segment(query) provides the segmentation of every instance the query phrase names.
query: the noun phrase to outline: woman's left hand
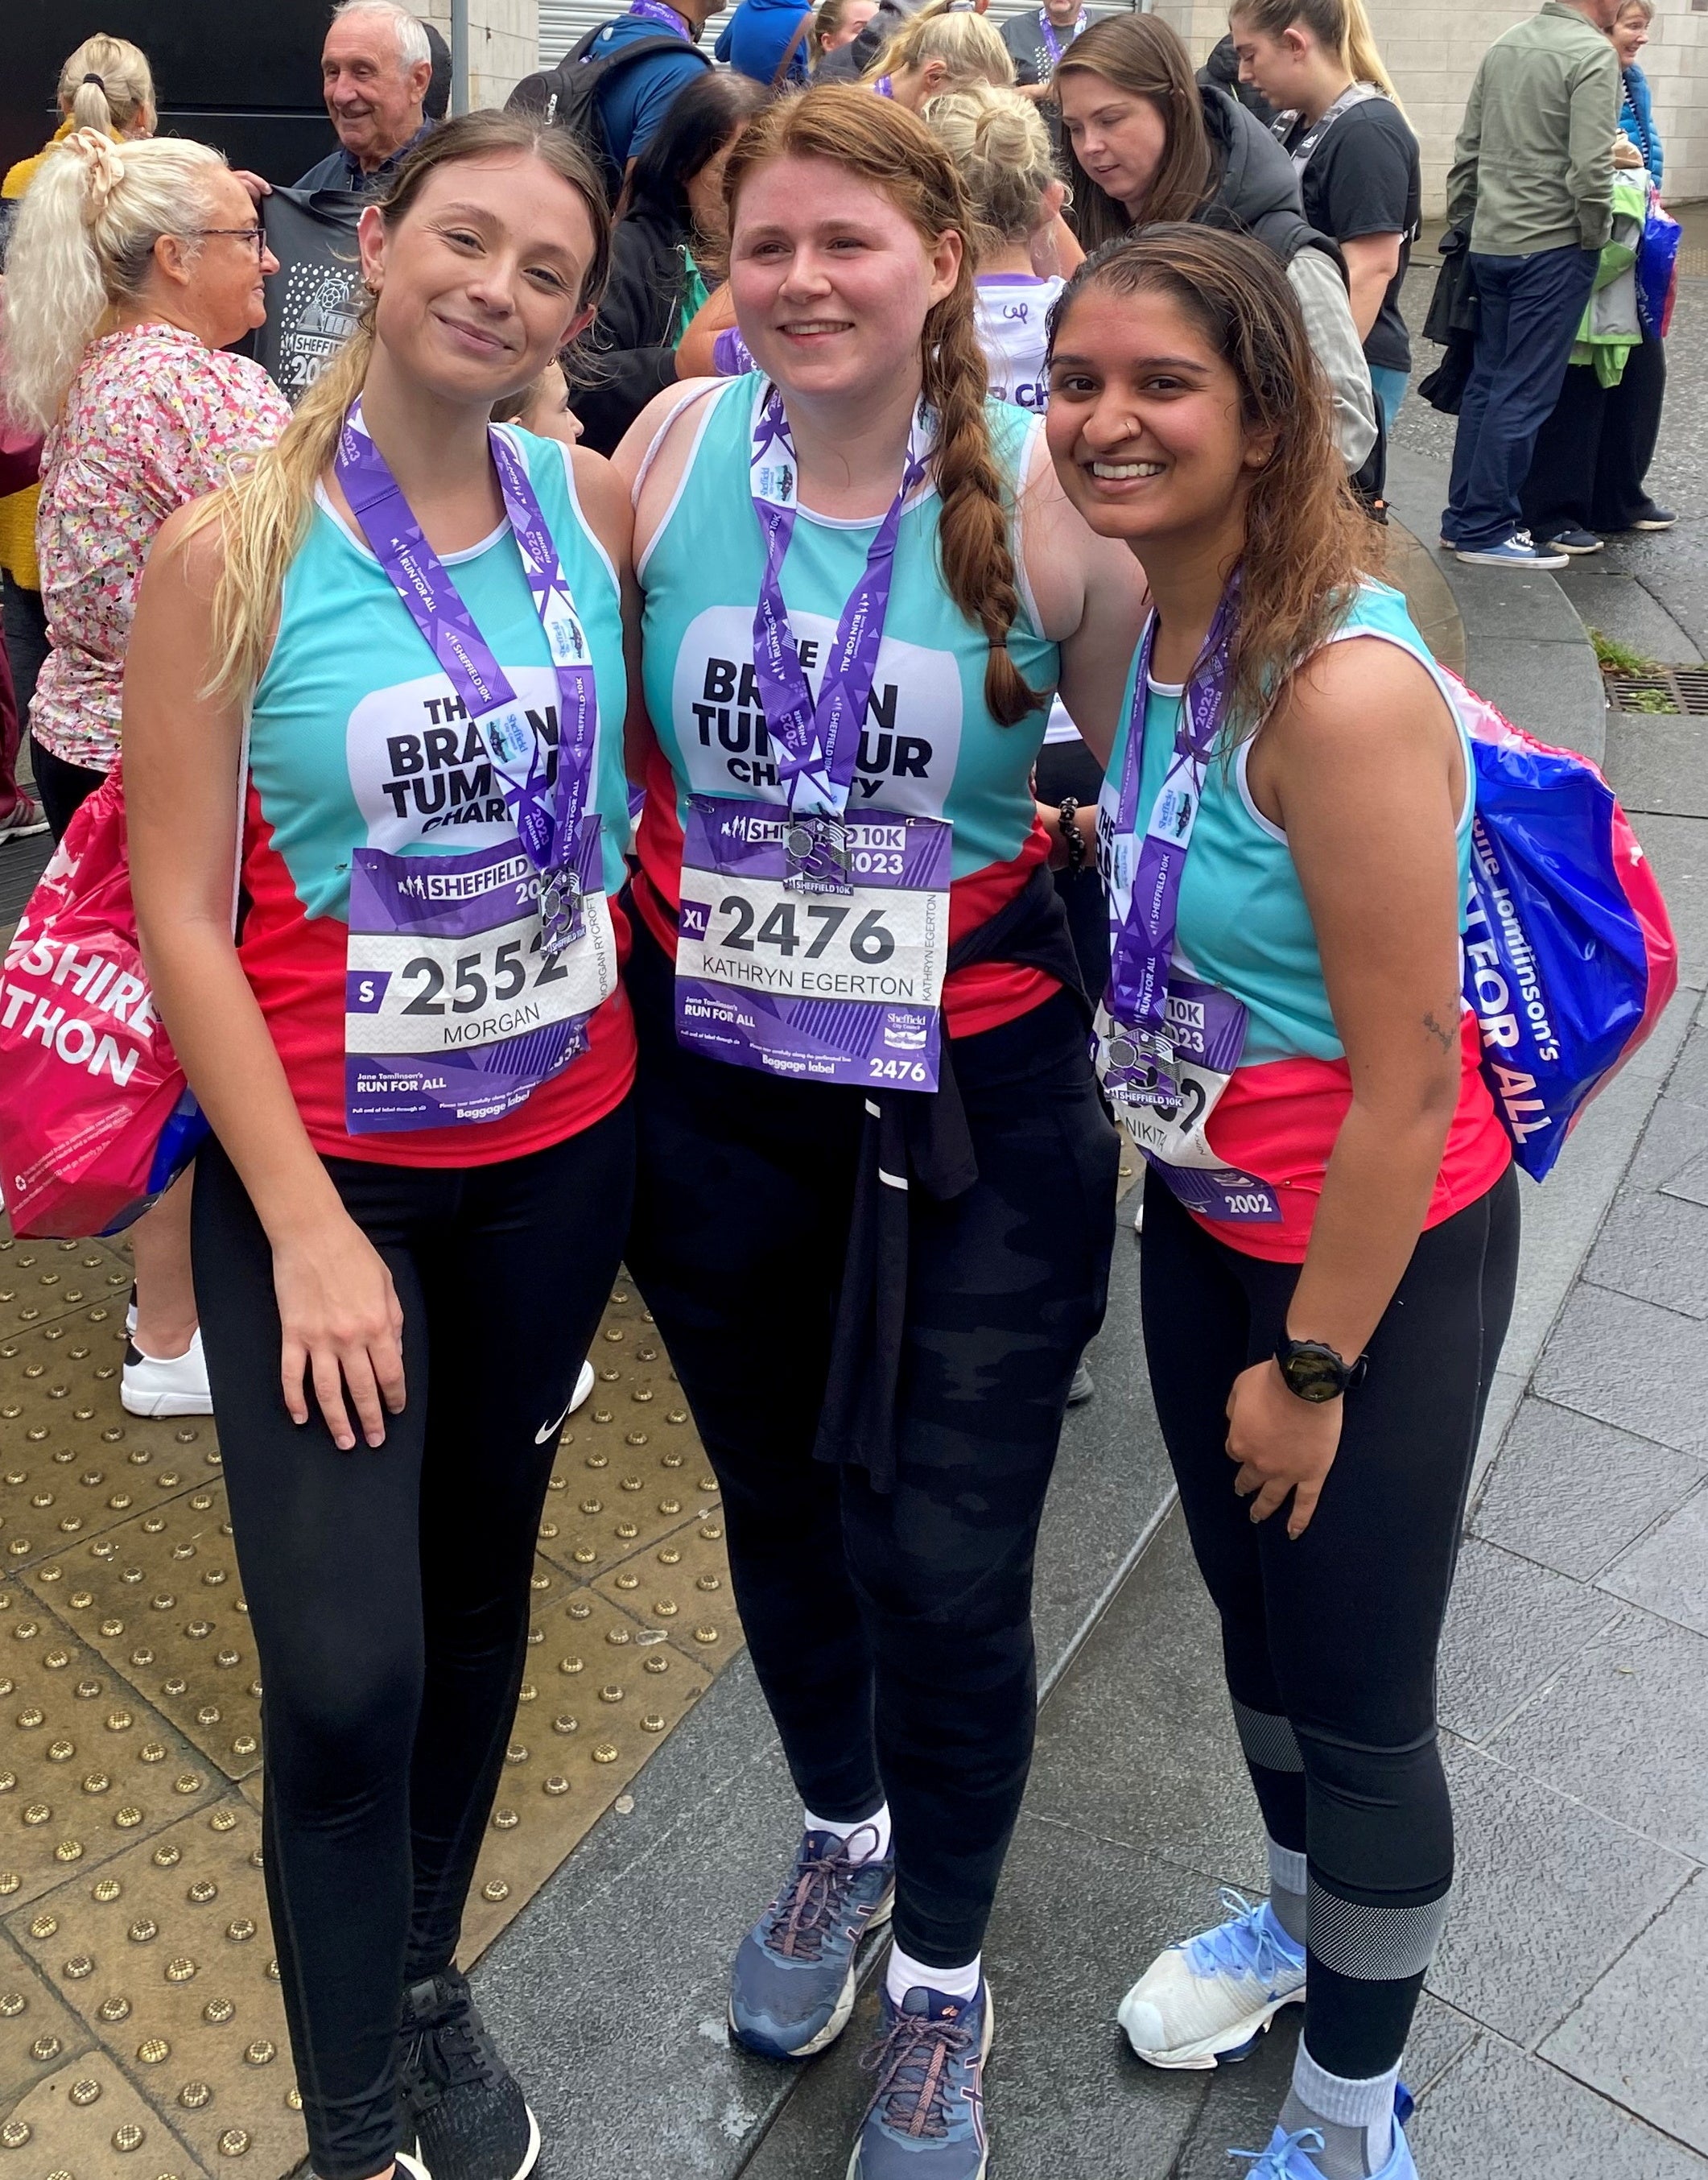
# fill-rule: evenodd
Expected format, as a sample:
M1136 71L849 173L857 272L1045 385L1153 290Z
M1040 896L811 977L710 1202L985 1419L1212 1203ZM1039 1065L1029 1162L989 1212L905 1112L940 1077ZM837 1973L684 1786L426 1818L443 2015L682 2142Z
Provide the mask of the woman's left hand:
M1233 1489L1249 1500L1253 1522L1267 1519L1291 1494L1293 1501L1287 1522L1288 1537L1295 1539L1308 1527L1337 1450L1342 1426L1342 1399L1316 1404L1300 1399L1288 1390L1274 1360L1267 1359L1247 1368L1236 1378L1227 1403L1227 1456L1238 1466Z

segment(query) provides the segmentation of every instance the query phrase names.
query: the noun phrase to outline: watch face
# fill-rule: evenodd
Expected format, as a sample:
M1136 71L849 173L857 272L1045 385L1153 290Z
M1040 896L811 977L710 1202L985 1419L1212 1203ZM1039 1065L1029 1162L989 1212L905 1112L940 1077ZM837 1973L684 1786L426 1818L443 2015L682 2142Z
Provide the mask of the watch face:
M1319 1404L1339 1397L1343 1390L1343 1370L1337 1359L1326 1350L1304 1344L1279 1359L1279 1367L1289 1390L1298 1397Z

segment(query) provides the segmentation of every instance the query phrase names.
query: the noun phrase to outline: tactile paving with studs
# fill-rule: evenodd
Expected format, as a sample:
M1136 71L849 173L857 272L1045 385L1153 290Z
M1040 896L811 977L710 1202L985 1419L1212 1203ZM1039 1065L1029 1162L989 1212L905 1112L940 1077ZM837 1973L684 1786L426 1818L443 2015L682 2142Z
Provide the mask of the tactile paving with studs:
M118 1401L129 1263L121 1246L13 1241L0 1230L0 2180L200 2180L245 2172L278 2180L304 2149L260 1871L260 1681L235 1565L215 1432L209 1420L137 1421ZM742 1642L729 1588L717 1488L656 1332L624 1280L613 1294L595 1346L596 1393L564 1429L541 1522L526 1672L493 1814L465 1921L463 1959L475 1957L612 1803Z

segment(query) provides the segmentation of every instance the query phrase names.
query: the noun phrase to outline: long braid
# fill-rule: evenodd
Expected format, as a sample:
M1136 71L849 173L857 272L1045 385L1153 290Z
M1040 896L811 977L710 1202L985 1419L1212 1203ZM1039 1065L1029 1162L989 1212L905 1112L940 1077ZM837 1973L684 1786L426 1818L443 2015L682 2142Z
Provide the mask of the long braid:
M971 263L964 261L956 290L932 310L925 327L924 396L940 420L936 477L940 500L939 548L943 577L950 595L967 618L981 626L990 645L985 674L985 701L991 715L1004 725L1015 725L1046 701L1023 678L1005 647L1021 607L1011 539L1013 505L993 454L986 410L987 370L971 314Z

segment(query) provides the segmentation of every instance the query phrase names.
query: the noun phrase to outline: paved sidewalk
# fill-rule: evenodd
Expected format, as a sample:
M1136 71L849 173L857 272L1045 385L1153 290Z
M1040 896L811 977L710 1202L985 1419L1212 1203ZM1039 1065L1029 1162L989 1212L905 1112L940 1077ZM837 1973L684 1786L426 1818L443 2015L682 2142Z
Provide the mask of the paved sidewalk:
M1407 2056L1420 2110L1414 2136L1426 2180L1707 2180L1708 1845L1708 722L1605 719L1590 649L1567 592L1594 614L1639 616L1668 661L1708 650L1708 282L1687 283L1672 344L1675 383L1656 491L1687 516L1671 537L1621 547L1587 585L1440 565L1464 623L1468 674L1531 730L1604 758L1660 871L1681 934L1684 986L1652 1041L1590 1111L1545 1189L1526 1184L1519 1303L1497 1381L1442 1669L1442 1711L1461 1837L1457 1903ZM1133 2060L1112 2019L1119 1996L1158 1946L1211 1919L1221 1885L1263 1889L1262 1838L1221 1685L1216 1627L1171 1503L1137 1340L1135 1241L1118 1240L1111 1316L1092 1357L1099 1397L1069 1418L1041 1561L1040 1635L1046 1685L1035 1767L989 1939L998 2035L989 2079L992 2180L1202 2180L1231 2172L1227 2149L1264 2143L1284 2092L1295 2029L1283 2024L1244 2067L1162 2076ZM729 1952L786 1865L799 1816L745 1660L723 1675L636 1783L632 1808L604 1819L481 1967L481 1998L546 2128L541 2180L838 2180L870 2084L858 2065L875 2010L870 1986L841 2044L805 2069L773 2068L728 2047L722 2017ZM1431 542L1451 427L1414 400L1401 423L1396 498L1403 520Z

